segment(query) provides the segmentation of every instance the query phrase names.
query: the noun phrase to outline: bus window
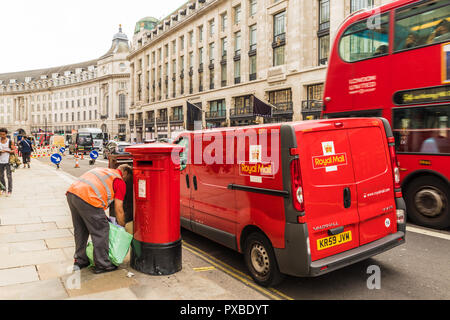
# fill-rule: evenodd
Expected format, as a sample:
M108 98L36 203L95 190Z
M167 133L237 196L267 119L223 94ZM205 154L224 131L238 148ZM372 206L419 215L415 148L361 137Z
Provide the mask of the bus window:
M356 111L356 110L348 112L332 113L328 114L324 114L324 118L327 119L345 118L350 117L381 117L382 115L382 110L380 109L373 109L375 110L370 110Z
M389 13L384 13L384 14L376 16L370 18L356 23L348 27L344 33L340 41L339 48L340 55L343 60L347 62L353 62L379 56L384 55L389 53Z
M397 51L450 40L450 5L448 0L441 0L425 2L421 5L400 9L396 12L395 33L395 50Z
M423 153L432 154L450 154L450 104L443 106L424 107L406 108L398 108L393 110L393 130L397 148L397 152Z

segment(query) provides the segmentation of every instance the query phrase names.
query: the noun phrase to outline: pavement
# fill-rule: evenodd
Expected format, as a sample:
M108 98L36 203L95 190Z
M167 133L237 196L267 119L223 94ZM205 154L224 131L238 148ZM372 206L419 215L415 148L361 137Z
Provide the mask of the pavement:
M30 169L17 169L13 174L13 191L10 197L0 196L0 300L37 299L41 300L68 299L85 299L108 300L112 299L135 300L263 300L275 298L249 281L241 280L216 263L187 244L183 245L182 259L183 267L180 272L167 276L153 276L144 274L132 269L129 263L129 254L117 271L96 275L88 268L77 272L72 271L74 248L73 227L70 212L66 201L65 192L74 179L74 177L52 166L33 159Z

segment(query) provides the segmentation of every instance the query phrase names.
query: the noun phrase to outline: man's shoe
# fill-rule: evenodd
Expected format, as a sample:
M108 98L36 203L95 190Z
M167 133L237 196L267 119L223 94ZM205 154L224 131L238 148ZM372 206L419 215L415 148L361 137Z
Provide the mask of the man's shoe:
M93 271L95 274L99 274L103 273L110 272L117 270L118 267L116 266L110 266L112 267L104 268L94 267Z
M89 261L88 263L80 263L76 261L75 261L73 266L73 270L76 271L80 270L89 266L90 265Z

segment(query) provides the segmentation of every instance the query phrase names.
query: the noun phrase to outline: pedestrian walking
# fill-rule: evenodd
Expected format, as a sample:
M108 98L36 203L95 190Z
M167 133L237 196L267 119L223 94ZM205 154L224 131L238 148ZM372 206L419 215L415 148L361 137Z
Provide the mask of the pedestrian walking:
M23 168L25 168L27 165L29 169L30 167L30 161L31 154L33 150L31 141L30 141L25 135L19 143L20 148L21 148L23 164Z
M118 169L100 168L96 168L89 171L84 174L70 186L66 193L68 204L71 212L74 229L75 246L74 265L74 269L81 269L89 266L89 262L86 252L87 241L90 234L94 248L94 259L95 267L92 271L97 274L116 270L118 268L113 265L109 259L109 224L105 211L113 201L118 224L125 227L125 215L123 207L123 202L126 192L126 181L132 178L132 170L130 166L126 165L120 165Z
M10 196L12 192L12 177L10 161L10 155L14 155L15 149L14 144L12 140L7 138L7 134L8 132L6 128L0 128L0 182L7 190L5 195ZM6 172L6 177L9 183L5 183L5 170ZM0 191L1 195L4 191Z

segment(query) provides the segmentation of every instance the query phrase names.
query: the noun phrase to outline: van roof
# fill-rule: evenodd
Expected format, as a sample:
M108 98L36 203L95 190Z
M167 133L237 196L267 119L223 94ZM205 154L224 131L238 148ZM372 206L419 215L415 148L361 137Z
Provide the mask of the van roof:
M257 129L266 128L275 128L280 127L283 125L289 125L293 127L297 130L306 130L321 129L330 128L330 124L334 126L337 123L342 123L346 127L352 127L364 125L379 125L381 121L377 118L334 118L332 119L308 120L300 121L296 121L277 123L273 123L257 125L245 126L227 127L207 129L190 131L185 131L179 134L181 135L186 132L195 133L204 133L223 132L239 130ZM375 120L377 122L372 122Z

